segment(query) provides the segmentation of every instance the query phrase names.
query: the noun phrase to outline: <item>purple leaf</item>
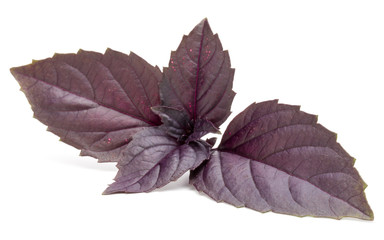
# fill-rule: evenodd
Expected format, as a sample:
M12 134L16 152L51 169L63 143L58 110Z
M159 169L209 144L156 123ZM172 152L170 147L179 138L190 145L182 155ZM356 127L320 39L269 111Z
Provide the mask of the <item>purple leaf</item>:
M354 160L336 141L336 134L316 123L318 117L300 111L298 106L294 106L279 104L276 100L251 105L231 121L225 133L218 151L215 151L207 163L191 173L190 181L199 191L203 191L217 201L223 201L239 207L244 206L263 212L271 211L301 216L308 215L333 218L354 217L369 220L373 220L373 213L367 202L364 191L366 185L363 181L354 167Z
M152 111L160 116L163 123L160 128L171 136L175 138L182 143L187 143L191 141L199 140L203 136L209 133L220 133L218 129L210 122L206 120L201 119L197 119L196 121L190 119L187 113L181 110L164 106L158 106L156 107L152 107Z
M152 107L152 111L158 115L163 123L164 124L160 127L171 136L177 139L179 139L188 134L192 132L193 128L193 124L191 120L189 118L188 114L183 111L174 108L163 106L155 106L157 107Z
M230 60L228 52L223 50L217 34L213 34L207 20L205 19L193 29L188 36L184 36L177 50L171 53L171 57L168 68L164 68L164 76L160 85L160 93L163 104L164 105L180 109L186 111L192 120L201 119L208 120L218 127L226 120L230 113L230 108L235 94L232 90L234 71L230 66Z
M128 145L117 165L119 169L114 183L105 190L104 194L118 193L123 192L129 193L144 192L148 192L165 185L171 181L175 181L187 171L196 168L205 160L209 158L209 147L205 143L197 141L186 144L179 144L175 139L159 128L147 128L134 135L133 139Z
M98 158L100 162L117 161L118 172L114 182L105 190L104 194L124 192L149 192L179 178L187 171L191 170L190 183L216 200L226 202L239 207L244 206L263 212L271 211L301 216L307 215L336 218L351 217L373 220L373 213L367 202L364 191L366 185L354 167L354 160L336 141L336 135L317 123L317 117L300 111L298 106L278 104L277 100L250 105L230 123L217 150L211 151L217 138L199 139L208 133L219 133L218 128L228 117L235 93L232 89L234 72L231 66L228 52L224 51L218 36L211 31L208 21L204 19L188 35L184 36L177 50L171 53L169 65L162 74L158 67L154 67L133 53L127 55L109 49L103 54L81 50L76 54L57 54L52 57L24 66L10 69L31 105L35 117L48 126L48 130L59 136L61 140L81 150L81 154Z
M186 142L197 140L209 133L212 133L221 134L221 133L218 128L215 127L212 122L202 119L197 119L194 124L194 128L192 134L187 138Z
M20 67L12 68L11 72L19 83L30 103L34 112L34 117L48 126L48 130L59 136L61 140L81 150L81 155L86 155L98 158L100 162L111 161L117 161L121 151L131 139L132 135L145 127L161 125L160 118L149 109L153 106L159 105L158 83L162 74L158 68L152 66L136 55L132 53L128 55L108 49L104 54L79 50L78 54L57 54L50 58L39 61L34 61L32 64Z

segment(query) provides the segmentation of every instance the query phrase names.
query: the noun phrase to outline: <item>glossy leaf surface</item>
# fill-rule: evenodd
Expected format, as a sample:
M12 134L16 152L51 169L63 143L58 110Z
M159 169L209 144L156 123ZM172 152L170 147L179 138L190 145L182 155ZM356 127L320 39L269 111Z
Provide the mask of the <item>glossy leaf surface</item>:
M149 109L153 106L159 105L158 83L162 74L158 68L152 66L133 53L127 55L109 49L103 54L81 50L76 54L57 54L50 58L39 61L34 61L32 64L11 69L12 73L17 80L31 105L34 112L34 117L48 126L48 130L59 136L62 141L82 150L81 154L95 157L102 161L117 161L122 148L131 140L132 135L145 127L161 125L160 119Z
M117 161L118 172L114 182L105 190L104 194L121 193L149 192L177 179L187 171L191 170L190 183L216 200L226 202L239 207L244 206L263 212L271 211L299 216L312 216L336 218L353 217L369 220L373 220L373 213L367 202L364 191L367 186L354 167L354 159L336 142L336 134L318 124L316 116L300 111L299 106L280 104L275 100L251 105L232 120L225 132L217 149L212 150L217 138L200 139L208 133L219 133L219 126L228 118L235 93L232 89L234 72L231 66L228 52L224 51L217 34L213 33L205 18L188 35L184 36L177 50L172 52L168 67L161 73L158 67L154 67L133 53L127 55L109 49L103 54L81 50L76 54L57 54L52 57L24 66L10 69L31 105L35 117L48 126L48 130L59 136L61 140L81 150L81 154L98 158L100 162Z
M223 201L238 206L245 206L263 212L271 211L301 216L307 215L336 218L349 217L355 217L369 220L373 219L373 214L367 202L364 192L366 185L363 181L354 167L354 160L336 141L336 135L317 123L317 117L300 111L298 106L294 106L279 104L275 100L251 105L236 117L229 125L224 135L218 151L214 153L209 161L191 174L191 182L198 190L206 193L217 201Z
M232 90L234 71L231 67L229 55L227 51L223 51L221 43L217 35L214 35L206 19L205 19L193 29L188 36L184 36L177 50L171 53L171 57L168 68L164 68L164 75L160 85L161 98L164 105L184 110L193 120L200 119L208 120L218 127L226 120L230 113L230 108L235 94Z
M134 135L133 139L128 145L122 157L119 161L117 166L119 170L114 183L109 186L103 194L107 194L124 192L129 193L144 192L148 192L161 187L172 181L174 181L184 174L186 171L194 169L200 165L205 160L209 157L209 149L207 145L198 141L185 144L180 144L161 129L157 128L148 128Z

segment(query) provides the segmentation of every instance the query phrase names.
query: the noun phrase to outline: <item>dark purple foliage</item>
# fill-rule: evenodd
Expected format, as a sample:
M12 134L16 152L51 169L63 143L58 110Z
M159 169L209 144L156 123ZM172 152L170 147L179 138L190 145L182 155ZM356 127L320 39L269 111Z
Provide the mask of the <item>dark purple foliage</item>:
M106 189L104 193L107 194L122 192L132 193L135 192L148 192L165 185L171 181L175 181L187 171L196 168L205 160L209 157L209 147L205 144L199 141L182 144L178 143L175 138L170 136L162 130L157 128L148 128L135 135L133 139L128 145L124 151L122 156L117 165L119 172L115 178L115 182Z
M76 54L57 54L53 57L24 66L10 69L33 108L35 118L48 126L48 130L59 136L61 140L81 150L81 154L98 158L100 162L117 161L118 172L114 181L103 194L149 192L179 178L190 169L190 183L217 201L223 201L239 207L244 206L263 212L271 211L299 216L314 216L335 218L350 217L373 220L373 213L367 202L364 191L366 185L354 167L354 160L336 141L336 135L317 123L317 117L300 111L298 106L279 104L277 100L252 104L231 121L217 149L212 149L217 138L201 139L207 133L220 133L218 127L228 118L235 93L232 89L234 72L231 66L228 52L223 50L217 34L213 34L207 20L203 19L181 42L177 50L171 53L170 65L162 72L133 53L127 55L109 49L103 54L81 50Z
M232 89L234 72L230 65L230 60L228 52L223 50L217 34L213 34L207 20L205 19L193 29L188 36L184 36L177 50L171 53L171 57L168 68L164 68L164 74L160 86L160 95L164 105L181 109L187 112L191 119L204 119L212 122L217 128L225 121L230 114L230 109L235 93Z
M300 111L299 107L280 104L276 100L251 105L236 117L229 125L217 150L213 154L207 164L191 174L190 181L199 191L203 191L217 201L223 201L238 206L245 206L263 212L271 211L302 216L310 215L315 216L338 218L346 216L372 220L373 214L366 200L364 192L366 185L363 181L354 167L354 160L336 141L336 134L316 123L318 117Z
M188 114L181 110L173 108L162 106L152 108L153 112L159 115L163 123L160 127L171 136L175 138L180 142L188 142L200 139L203 136L209 133L220 133L219 129L214 126L210 121L203 119L198 119L194 120L189 118Z
M214 126L210 121L202 119L198 119L196 120L195 120L193 132L191 133L187 139L187 142L192 141L199 139L205 135L209 133L213 133L220 134L220 133L219 129Z
M104 55L99 53L80 50L77 54L56 54L51 58L39 61L34 61L32 64L11 69L12 73L19 83L30 103L35 117L43 123L48 126L48 130L59 136L63 142L67 143L81 150L81 155L86 155L98 158L101 162L118 160L121 151L131 139L132 135L145 127L161 125L160 119L149 109L153 106L159 105L158 83L162 75L159 69L150 65L145 61L133 53L128 55L108 49Z

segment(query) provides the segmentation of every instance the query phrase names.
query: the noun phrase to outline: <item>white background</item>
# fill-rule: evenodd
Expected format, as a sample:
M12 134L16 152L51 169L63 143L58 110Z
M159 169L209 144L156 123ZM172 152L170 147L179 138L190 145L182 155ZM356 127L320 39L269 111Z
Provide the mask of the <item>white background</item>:
M234 1L88 1L14 1L0 2L0 105L1 148L0 171L0 239L188 239L384 239L383 153L384 135L383 91L384 69L384 1ZM52 56L54 52L64 53L76 52L79 48L102 52L108 47L123 52L133 51L154 65L167 66L171 49L175 51L184 33L188 34L204 17L208 18L213 31L219 33L224 49L229 49L232 65L236 69L234 89L237 93L233 105L233 117L252 102L276 99L283 103L302 105L302 110L319 115L319 122L338 134L338 140L347 151L357 159L355 166L369 186L366 190L368 200L375 214L374 222L351 219L336 220L308 217L302 218L271 213L262 214L245 208L239 209L223 203L219 204L189 186L187 176L159 190L146 194L122 194L106 196L100 195L116 174L115 164L98 164L95 159L78 156L79 151L58 141L58 137L45 131L46 127L34 119L28 103L9 71L10 67L28 64L33 59L41 59Z

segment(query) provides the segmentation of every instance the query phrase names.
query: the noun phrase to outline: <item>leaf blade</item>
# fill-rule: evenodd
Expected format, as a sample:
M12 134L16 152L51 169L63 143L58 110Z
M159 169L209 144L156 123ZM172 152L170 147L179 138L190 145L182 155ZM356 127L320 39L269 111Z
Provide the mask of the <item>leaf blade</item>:
M230 113L230 108L235 94L232 90L234 71L230 65L230 61L228 52L223 50L218 36L213 34L207 20L205 19L193 29L188 36L184 36L177 50L171 53L171 58L168 68L164 68L164 76L160 84L161 98L164 105L169 106L176 107L187 112L192 120L201 119L205 119L211 122L218 127L226 120Z
M32 64L11 69L11 72L19 83L29 102L34 112L34 117L48 126L48 130L59 136L62 141L81 150L81 154L98 158L100 162L117 160L123 147L131 140L132 135L145 127L161 124L160 119L149 110L152 105L160 103L157 85L161 77L161 73L159 69L150 65L134 54L127 55L108 49L105 54L80 50L77 54L56 54L51 58L33 62ZM146 81L147 85L135 86L137 92L142 93L147 88L157 93L150 99L142 100L139 95L133 95L132 90L128 91L128 86L139 79ZM143 76L135 76L132 72L139 70L143 72Z
M208 146L200 142L192 142L188 144L180 144L160 128L148 128L135 135L132 141L127 147L125 151L124 157L120 159L117 166L119 169L114 182L105 190L104 194L121 193L121 192L128 193L148 192L161 187L172 181L175 181L187 171L196 168L205 160L209 157L209 151Z
M204 192L218 202L224 201L237 207L247 207L263 213L270 211L281 213L294 215L302 217L306 216L327 217L339 219L343 217L351 217L360 218L366 220L373 220L373 215L365 213L351 206L341 199L325 193L319 188L301 179L291 175L265 164L231 153L217 151L203 168L199 169L201 171L194 171L191 181L198 191ZM356 197L364 197L363 194ZM253 175L249 173L253 171Z
M280 104L276 100L251 105L239 115L233 119L224 135L218 151L214 153L206 165L191 175L191 182L199 191L203 191L213 198L218 201L225 201L236 206L245 206L263 212L270 211L301 216L313 215L323 217L340 218L348 216L369 220L373 220L373 213L369 206L364 193L366 186L354 166L354 160L336 141L336 135L318 124L315 116L300 111L298 107Z

